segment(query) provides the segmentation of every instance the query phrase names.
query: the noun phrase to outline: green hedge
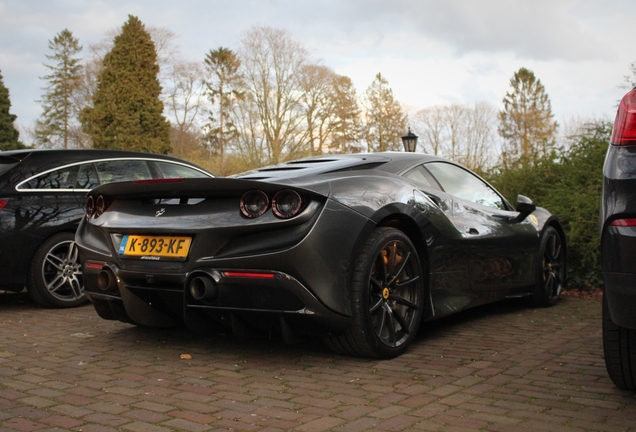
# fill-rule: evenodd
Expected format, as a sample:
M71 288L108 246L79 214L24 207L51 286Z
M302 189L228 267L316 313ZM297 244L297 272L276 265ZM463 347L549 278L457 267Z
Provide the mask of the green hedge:
M540 158L517 169L501 170L493 170L485 175L486 179L502 193L511 203L515 203L517 194L525 195L532 199L538 206L545 207L559 218L566 233L568 248L569 287L588 288L596 287L602 284L599 243L599 216L602 181L602 167L612 131L612 124L600 121L588 126L583 134L573 137L570 147L548 157Z

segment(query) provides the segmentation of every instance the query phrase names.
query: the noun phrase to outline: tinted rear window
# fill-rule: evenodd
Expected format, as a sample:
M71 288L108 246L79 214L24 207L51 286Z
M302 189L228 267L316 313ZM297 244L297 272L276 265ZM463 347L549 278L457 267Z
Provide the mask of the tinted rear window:
M110 160L106 161L95 162L95 166L97 170L101 184L133 180L141 180L152 179L153 177L146 161L140 160Z
M205 178L210 177L199 171L187 166L169 162L158 161L154 161L154 162L161 172L164 178Z
M79 167L76 165L74 166L67 167L44 174L34 178L19 188L20 190L27 189L74 189Z

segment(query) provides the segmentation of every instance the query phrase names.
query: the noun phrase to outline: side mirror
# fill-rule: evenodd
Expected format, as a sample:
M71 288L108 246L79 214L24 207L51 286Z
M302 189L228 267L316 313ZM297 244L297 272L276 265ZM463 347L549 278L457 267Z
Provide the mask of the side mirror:
M518 195L517 197L516 210L520 215L516 218L520 221L524 219L533 212L536 208L536 206L531 199L527 197L522 195Z

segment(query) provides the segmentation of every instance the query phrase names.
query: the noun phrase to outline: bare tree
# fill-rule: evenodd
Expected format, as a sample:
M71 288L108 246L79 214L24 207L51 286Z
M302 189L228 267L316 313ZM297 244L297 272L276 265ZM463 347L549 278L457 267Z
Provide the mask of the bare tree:
M171 68L168 86L164 88L165 99L164 104L172 120L171 145L173 154L183 154L184 149L191 147L193 142L200 143L192 137L200 135L199 115L202 109L203 103L202 95L204 86L202 66L198 63L192 62L175 63Z
M419 135L425 152L447 157L468 167L475 170L483 170L491 165L497 144L496 129L496 109L488 103L478 103L472 106L457 104L434 106L418 111L415 116L415 128Z
M419 139L424 152L435 155L442 155L444 143L446 139L445 110L445 106L441 105L437 105L420 110L414 116L415 129L419 135Z
M458 161L473 170L483 171L492 165L495 157L499 155L499 138L496 132L497 109L494 106L486 102L479 102L468 108L466 114L467 126L465 132L465 144L463 150Z
M635 87L636 85L636 61L635 61L630 64L629 70L630 68L630 72L628 75L624 75L624 82L618 85L618 87L624 89L628 91Z
M239 137L236 143L236 153L246 167L258 167L266 165L271 162L268 156L268 145L262 125L262 119L258 111L256 102L253 100L254 96L250 93L246 93L241 103L237 104L232 107L232 116L237 120L235 123Z
M332 90L334 82L337 76L331 69L325 66L312 64L308 64L301 69L300 78L300 84L302 91L301 103L305 114L306 129L306 135L303 139L307 141L309 147L312 155L320 155L326 150L335 128L335 102L332 96Z
M303 94L300 76L302 69L308 63L309 55L306 49L292 38L286 31L269 27L253 27L242 36L240 52L246 97L244 103L253 105L248 109L244 107L236 111L249 117L241 119L248 135L247 142L254 144L250 140L262 134L265 147L267 163L276 163L310 153L305 141L303 141L305 116L301 106Z

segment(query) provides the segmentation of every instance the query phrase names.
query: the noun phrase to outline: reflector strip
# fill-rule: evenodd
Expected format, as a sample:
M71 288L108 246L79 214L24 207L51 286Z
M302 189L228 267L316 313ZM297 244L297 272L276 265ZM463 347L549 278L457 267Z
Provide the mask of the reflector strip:
M239 277L244 278L267 279L273 279L276 275L272 273L267 273L245 272L239 272L229 271L227 272L223 272L223 277Z
M636 218L631 218L629 219L618 219L611 222L610 226L632 227L636 227Z
M85 267L95 268L97 269L101 269L103 268L103 264L99 263L91 262L86 262Z
M3 199L1 200L0 201L0 210L1 210L8 204L8 200L4 199Z

